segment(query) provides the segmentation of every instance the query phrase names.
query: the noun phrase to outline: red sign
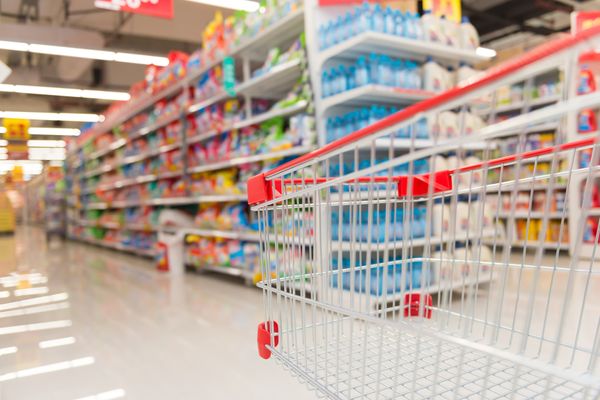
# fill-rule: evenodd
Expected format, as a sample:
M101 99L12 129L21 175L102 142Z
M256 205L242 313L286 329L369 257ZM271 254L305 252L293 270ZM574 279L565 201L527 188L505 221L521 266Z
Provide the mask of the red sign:
M121 11L146 15L154 17L169 19L173 19L173 0L95 0L94 4L96 7L116 11Z
M577 33L596 26L600 26L600 11L583 11L581 12L575 12L571 14L571 29L572 33Z

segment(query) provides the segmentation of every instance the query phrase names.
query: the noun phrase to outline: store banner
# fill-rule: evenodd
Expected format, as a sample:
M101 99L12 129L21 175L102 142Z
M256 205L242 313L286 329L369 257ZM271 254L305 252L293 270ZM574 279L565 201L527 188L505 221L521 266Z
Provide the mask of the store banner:
M575 34L587 29L589 29L596 26L600 26L600 11L583 11L581 12L573 12L571 15L571 30L573 34Z
M19 119L3 119L3 127L5 128L4 137L7 142L6 151L7 149L7 159L12 160L28 160L28 148L27 141L29 138L29 132L28 132L30 124L29 120Z
M172 19L174 15L173 0L95 0L94 5L98 8L134 13L155 17L168 19Z

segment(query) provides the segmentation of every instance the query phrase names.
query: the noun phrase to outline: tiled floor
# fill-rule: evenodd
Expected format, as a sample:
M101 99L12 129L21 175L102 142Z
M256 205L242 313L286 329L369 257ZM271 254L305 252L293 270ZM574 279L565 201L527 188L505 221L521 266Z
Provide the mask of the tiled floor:
M95 398L170 399L255 399L282 398L287 400L314 399L314 395L273 361L264 361L258 357L256 349L256 325L262 318L262 295L260 291L221 276L188 274L181 280L173 280L167 275L153 271L151 261L73 242L46 244L42 231L35 228L22 228L15 237L0 237L0 277L13 273L38 273L48 281L31 287L48 288L48 292L16 297L13 288L0 286L0 292L8 292L9 297L0 298L0 400L68 400L110 392ZM13 303L38 298L36 305ZM43 343L57 338L63 341Z
M0 400L51 400L128 398L133 399L283 399L288 400L313 399L318 398L273 360L265 361L258 357L256 349L256 325L263 320L262 292L225 276L189 273L177 279L154 270L152 261L74 242L47 242L40 228L20 228L16 236L0 237ZM503 325L511 326L510 337L524 327L525 315L533 313L531 329L548 334L557 328L565 291L571 293L564 319L565 332L563 339L589 343L591 349L600 321L600 263L583 262L573 275L571 289L567 290L568 269L552 273L552 268L542 269L538 277L535 269L511 269L504 281L499 274L492 286L478 294L475 313L502 317ZM14 273L32 275L34 289L13 287L10 276ZM535 263L531 256L522 259L516 250L510 258L515 265ZM518 296L519 291L527 293L533 288L543 297L533 303L530 296ZM567 347L557 356L573 363L572 354ZM557 266L568 266L570 259L564 254L558 259ZM461 312L462 303L460 297L454 299L451 308ZM545 256L541 265L554 266L554 257ZM498 312L488 313L500 302ZM550 310L547 323L544 309ZM589 349L582 360L588 362Z

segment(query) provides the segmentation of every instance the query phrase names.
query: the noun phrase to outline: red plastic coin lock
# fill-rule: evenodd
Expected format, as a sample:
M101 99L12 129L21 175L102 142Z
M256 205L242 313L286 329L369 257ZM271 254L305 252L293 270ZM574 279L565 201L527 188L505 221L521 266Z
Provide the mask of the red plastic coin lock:
M404 299L404 317L415 317L420 316L421 302L422 300L424 302L423 306L423 317L431 319L432 313L432 305L433 303L431 294L410 293L406 293Z
M268 359L271 355L271 351L266 347L271 344L271 337L273 334L273 346L276 347L279 342L279 335L278 337L279 329L278 324L275 320L270 322L263 322L258 325L257 339L259 356L264 359ZM273 332L269 331L272 327Z

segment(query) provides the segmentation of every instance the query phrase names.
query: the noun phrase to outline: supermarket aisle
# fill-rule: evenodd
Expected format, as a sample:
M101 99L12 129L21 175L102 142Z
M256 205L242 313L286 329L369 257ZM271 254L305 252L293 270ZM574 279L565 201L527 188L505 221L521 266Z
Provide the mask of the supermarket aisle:
M71 242L46 245L43 232L36 228L20 228L16 238L0 236L0 275L5 276L11 272L38 273L49 281L32 287L48 288L48 292L25 296L28 291L14 293L14 288L0 288L11 296L0 299L0 398L4 400L23 399L75 399L111 391L116 396L124 392L128 399L252 399L281 397L284 392L286 400L314 399L313 395L274 362L264 362L256 356L256 322L261 320L261 292L218 277L189 274L182 281L173 281L166 275L155 272L148 260Z

